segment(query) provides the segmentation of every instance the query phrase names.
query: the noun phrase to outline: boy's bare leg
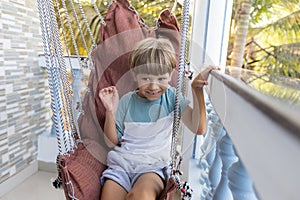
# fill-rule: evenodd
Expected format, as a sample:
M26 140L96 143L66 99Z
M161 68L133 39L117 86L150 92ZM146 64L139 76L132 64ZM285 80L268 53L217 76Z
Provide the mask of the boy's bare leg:
M121 186L117 183L109 179L107 179L104 184L102 188L101 196L100 200L124 200L127 194L127 191Z
M126 198L126 199L135 200L155 200L160 195L164 188L164 185L162 180L159 175L158 175L155 173L146 173L142 175L138 178L132 189L128 194Z

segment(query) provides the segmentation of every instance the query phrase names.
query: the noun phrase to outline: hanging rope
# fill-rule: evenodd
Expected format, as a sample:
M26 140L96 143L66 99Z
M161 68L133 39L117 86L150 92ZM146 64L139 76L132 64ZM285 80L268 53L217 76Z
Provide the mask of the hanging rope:
M52 118L55 126L58 144L59 156L73 149L76 145L73 139L74 137L74 133L77 133L76 123L74 119L73 110L71 109L72 101L72 93L67 74L65 61L63 55L62 48L58 31L58 25L57 25L53 2L49 1L44 2L40 0L38 2L39 8L40 20L43 39L43 44L45 55L48 74L48 79L50 88L51 98L51 107L53 111L53 114ZM62 143L62 139L63 141L63 146Z
M60 71L60 79L63 86L62 88L63 90L63 94L61 91L62 102L65 102L63 108L63 113L65 118L64 123L66 124L67 128L65 132L67 138L68 136L69 146L66 150L67 152L71 150L76 146L75 141L70 138L74 138L74 134L77 132L75 124L73 109L71 109L72 101L72 92L70 84L68 79L65 60L64 61L62 47L60 40L60 36L58 32L58 27L56 19L56 14L54 10L54 6L52 1L50 1L49 4L49 8L52 18L53 25L52 26L52 33L54 37L54 41L53 41L55 52L54 51L55 55L57 61L56 66L60 66L55 68ZM69 128L71 128L71 131L69 131Z
M186 71L185 69L186 63L186 56L187 50L186 52L187 42L186 44L188 32L189 18L189 0L185 0L184 2L182 14L181 35L180 48L179 59L178 78L177 82L176 91L174 111L174 116L172 133L171 154L171 177L175 180L178 185L177 190L181 191L181 195L183 200L191 199L192 195L192 190L187 182L181 182L179 177L182 173L180 167L182 160L181 156L177 152L177 141L180 124L179 105L180 105L179 98L180 94L185 86L183 79ZM173 8L175 11L175 6L177 3L176 0Z
M55 127L57 138L58 151L59 155L62 155L63 151L62 150L62 143L60 138L60 134L63 132L64 128L62 117L61 106L62 108L61 103L59 97L59 91L60 86L59 82L57 78L57 73L54 73L54 63L53 56L51 50L51 35L48 35L52 33L51 32L49 25L51 24L51 20L49 15L48 4L42 2L42 0L38 0L39 14L40 18L40 22L42 34L44 52L45 54L45 58L48 75L48 81L50 90L51 100L51 108L53 112L53 114L52 119L55 126Z
M61 12L59 8L59 4L58 0L57 0L55 5L56 7L58 17L63 38L68 60L68 63L71 69L73 69L73 65L71 61L71 57L69 49L70 49L68 44L66 34L65 29L63 25L63 20L61 14ZM72 112L73 114L75 119L76 119L75 111L75 106L73 101ZM79 128L78 125L77 120L73 121L77 131L78 130L79 132ZM80 70L82 70L82 67L80 67ZM74 75L72 78L74 79ZM67 83L69 84L69 80ZM70 123L73 124L73 122ZM74 131L71 132L74 133ZM68 139L71 140L71 138ZM74 135L73 136L74 138Z
M76 41L73 30L69 15L67 9L66 5L65 0L62 0L62 5L64 9L64 11L66 18L67 22L70 32L73 46L75 50L76 55L80 66L83 66L82 61L80 58L78 47Z
M95 0L91 0L91 1L96 12L100 20L100 23L105 26L106 26L106 23L97 6L95 2Z
M91 49L97 45L96 42L95 38L94 37L90 28L89 23L86 16L81 3L82 2L78 1L79 8L84 21L90 37L92 41L93 45ZM89 52L88 51L89 55L91 50Z
M172 160L171 161L171 167L175 168L176 166L176 154L178 133L180 124L179 107L180 104L179 99L180 94L182 90L182 86L183 78L185 70L186 46L187 35L188 31L189 19L189 0L185 0L184 2L182 14L181 35L180 49L179 60L178 77L176 89L176 94L174 112L173 128L172 133L171 155Z
M81 38L84 45L84 47L86 51L88 56L88 60L91 61L92 61L90 53L91 53L88 48L87 45L82 29L80 25L79 19L75 9L75 7L73 3L73 0L68 1L70 2L72 9L72 11L74 15L77 26L80 33ZM94 66L92 65L88 65L92 68L94 68ZM89 28L89 25L88 26Z
M65 15L70 29L72 40L73 45L75 49L77 55L76 55L79 62L80 69L79 69L81 74L84 74L83 70L87 65L89 69L95 69L93 62L92 64L92 60L90 57L91 53L96 46L97 46L95 37L93 35L90 26L83 8L79 0L78 4L81 16L84 22L85 22L85 26L89 34L89 38L91 38L92 44L92 45L89 51L87 49L87 53L89 58L88 60L82 58L79 54L77 45L75 37L73 31L70 26L69 22L71 22L68 12L65 11L66 15ZM69 48L66 41L66 34L64 30L63 22L61 14L59 9L57 9L58 11L58 16L61 23L61 30L65 42L69 60L71 68L73 71L73 67L71 63L69 52ZM81 97L77 105L73 105L73 112L75 116L76 110L78 113L83 113L82 106L82 100ZM78 26L80 34L82 38L84 38L83 31L81 27L82 26ZM77 18L79 17L78 16L74 9L72 9L73 15ZM77 131L78 129L79 131L78 123L75 123ZM64 10L66 5L64 1L63 4ZM57 8L59 8L58 1L56 1L57 3ZM76 77L75 78L72 72L73 79L77 78ZM80 116L78 115L80 114L76 115L76 116Z
M54 2L56 2L56 7L57 13L59 20L60 24L60 28L62 32L64 42L65 48L66 46L66 51L68 58L69 64L71 68L72 70L72 67L73 69L72 64L70 56L71 58L70 54L69 47L67 40L65 29L63 25L63 22L60 9L59 8L59 4L58 0Z

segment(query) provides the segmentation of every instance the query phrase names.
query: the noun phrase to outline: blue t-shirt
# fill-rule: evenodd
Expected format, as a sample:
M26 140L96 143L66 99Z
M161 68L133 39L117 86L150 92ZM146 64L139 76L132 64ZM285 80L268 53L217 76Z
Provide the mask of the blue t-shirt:
M176 94L176 89L170 86L169 85L166 91L158 100L151 101L145 98L141 98L141 97L137 95L138 90L132 91L126 94L120 99L116 119L116 124L119 138L121 138L123 134L124 126L124 122L155 122L159 119L167 116L174 111L175 102ZM186 107L190 102L184 96L180 94L179 99L180 104L179 109L179 115L181 115Z

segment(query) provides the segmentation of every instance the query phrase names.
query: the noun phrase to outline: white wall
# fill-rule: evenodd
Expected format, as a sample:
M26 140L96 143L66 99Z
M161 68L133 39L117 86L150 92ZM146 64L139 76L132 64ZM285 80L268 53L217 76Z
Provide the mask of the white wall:
M39 19L35 0L1 0L0 3L0 196L32 173L37 169L37 136L50 127L50 101L47 80L47 73L38 66L38 55L42 50Z
M202 67L209 65L214 65L225 66L226 62L227 49L229 36L229 28L231 15L232 5L232 0L195 0L194 6L193 21L192 25L191 60L191 64L192 68L196 71L200 71Z

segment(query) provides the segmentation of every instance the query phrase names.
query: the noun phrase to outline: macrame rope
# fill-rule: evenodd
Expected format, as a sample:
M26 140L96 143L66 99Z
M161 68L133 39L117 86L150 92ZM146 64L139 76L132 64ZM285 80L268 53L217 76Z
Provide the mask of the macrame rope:
M51 51L51 36L48 34L51 33L49 25L50 23L50 18L49 14L47 4L41 0L37 0L40 19L41 30L42 34L43 45L45 56L46 66L48 74L48 79L50 91L51 99L51 109L53 110L53 114L52 119L55 126L56 133L57 137L58 153L60 155L62 155L62 148L60 136L59 136L63 131L64 130L62 118L61 105L59 99L59 94L58 89L59 83L57 83L57 80L54 73L53 72L52 67L54 64L53 57Z
M77 14L75 8L73 1L73 0L68 1L70 2L72 9L72 11L74 15L77 26L80 33L81 38L85 49L87 53L89 61L93 60L92 59L90 54L90 50L89 52L86 41L84 37L84 35L80 25L79 19Z
M80 65L81 66L82 66L82 62L79 55L79 52L75 37L72 26L68 12L66 5L65 0L61 0L63 8L64 8L64 11L68 25L70 31L73 47L74 47L77 58Z
M100 20L100 23L105 26L106 26L106 23L97 6L95 2L95 0L91 0L91 1L96 12Z
M55 126L58 150L57 165L58 172L60 172L59 161L58 157L68 153L76 147L75 139L73 141L74 134L78 134L76 129L75 122L73 114L71 107L72 103L72 93L67 74L65 62L63 56L62 48L58 31L58 27L55 14L53 2L46 0L37 0L38 4L41 27L44 51L45 52L46 64L48 75L48 79L51 97L51 108L53 112L52 118ZM57 188L61 186L62 180L59 175L56 180L52 184ZM63 139L63 145L61 144ZM69 130L71 127L71 131Z
M174 110L174 114L173 127L172 134L171 155L171 159L172 157L171 163L171 167L175 168L176 162L176 158L177 140L180 123L179 108L180 103L179 101L179 97L182 90L182 86L183 78L185 70L184 67L185 67L185 63L186 51L185 52L186 47L186 43L188 30L189 20L189 0L185 0L184 2L182 14L181 35L179 60L178 77L176 89L176 94Z
M64 61L62 46L60 40L60 36L58 32L58 27L56 19L56 14L54 10L54 6L52 1L49 1L49 8L51 15L52 26L53 42L55 51L54 52L55 57L57 61L56 66L60 66L56 68L60 75L60 79L62 83L62 88L64 92L61 92L62 102L65 102L63 108L64 113L63 111L65 121L64 121L68 128L71 128L71 132L67 129L64 134L68 137L69 145L70 146L65 148L67 152L71 150L76 147L76 145L72 139L71 139L77 132L75 124L74 115L73 109L71 109L72 101L72 92L67 73L65 59Z
M51 67L53 63L51 54L50 45L49 27L48 26L50 22L50 17L46 14L49 14L48 9L46 6L45 2L42 2L42 0L37 0L40 19L40 23L42 35L43 45L45 56L46 65L48 77L48 82L50 90L51 100L51 108L53 112L52 120L54 124L56 132L57 141L58 153L60 155L62 155L62 149L61 140L59 135L61 134L63 129L60 125L63 125L61 117L62 115L60 107L60 101L58 101L57 88L57 86L52 77L53 75L51 68ZM53 184L57 187L61 187L61 179L62 178L58 177ZM56 160L57 166L57 170L60 171L60 169L58 165L58 159Z
M96 43L96 41L94 37L90 28L89 23L86 16L81 3L82 2L78 1L79 8L84 21L88 32L93 44L93 46L94 46L98 45Z
M56 3L57 12L60 24L60 29L63 37L67 55L68 60L70 68L73 69L73 65L71 60L70 49L67 40L65 28L63 24L63 19L59 5L59 1L57 0ZM72 41L73 46L75 49L76 54L81 73L83 74L83 70L87 64L83 61L79 55L77 44L75 41L75 39L74 34L72 29L70 29ZM82 101L81 99L78 106L78 110L80 114L82 109L81 103L82 105ZM69 16L66 12L66 19L68 23L68 27L70 28L70 26L69 22L70 22ZM79 127L77 121L78 120L75 120L75 125L76 129L78 132L79 133ZM75 105L73 105L72 108L74 114L74 116L76 112L75 109ZM65 5L62 1L62 6L65 7ZM73 80L75 78L77 78L73 76L73 72L72 75ZM74 141L76 140L73 135ZM80 133L79 136L77 137L80 137ZM76 117L76 116L73 117L77 118Z
M64 43L66 50L68 61L68 63L71 69L73 69L73 66L71 61L71 57L69 49L69 44L68 46L67 39L65 29L63 25L63 20L61 14L61 10L59 8L59 2L58 0L54 2L56 2L56 8L61 30L64 42ZM77 130L79 131L78 124L76 120L74 120L76 129ZM72 110L75 115L75 113L74 106L73 108L72 106ZM74 134L72 136L74 139ZM71 137L70 140L72 139ZM72 125L72 122L71 123Z
M96 40L94 37L90 28L90 26L85 13L81 3L79 0L78 3L81 14L86 26L88 32L93 44L92 45L88 52L87 52L89 60L88 59L89 63L88 66L93 69L96 69L93 62L91 56L91 52L92 54L93 49L97 47ZM81 30L80 33L84 34L83 33L83 31L81 29L81 27L78 28Z

